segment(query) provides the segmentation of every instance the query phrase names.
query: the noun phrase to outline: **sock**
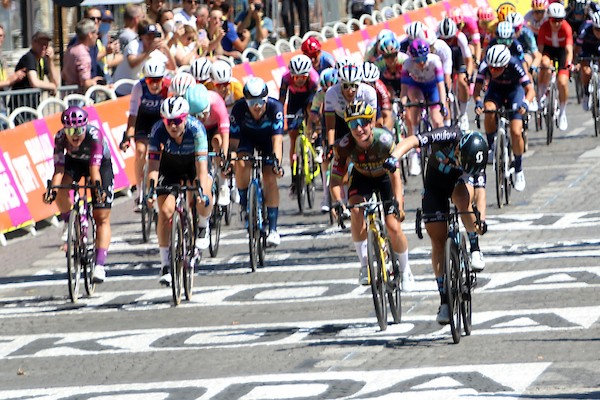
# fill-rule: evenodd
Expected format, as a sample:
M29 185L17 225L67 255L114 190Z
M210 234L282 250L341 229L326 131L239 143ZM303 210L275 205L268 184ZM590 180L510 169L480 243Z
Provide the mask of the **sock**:
M240 197L240 205L244 211L246 210L247 206L247 197L248 189L246 188L244 189L238 189L238 190Z
M403 272L408 268L409 271L410 269L408 257L408 250L407 250L402 253L395 253L397 259L399 264L399 268L400 272Z
M443 304L447 303L447 299L445 295L444 286L444 278L442 275L441 277L437 277L436 280L438 288L438 291L440 295L441 300L441 304Z
M159 252L161 260L161 265L164 266L169 266L170 264L169 247L159 247Z
M367 265L367 240L362 241L354 242L355 247L359 260L361 264L361 267Z
M565 111L566 107L566 103L561 103L560 106L560 112L562 115Z
M468 232L468 237L470 244L470 252L478 251L480 250L478 242L478 234L475 232Z
M208 228L209 224L209 222L208 217L203 216L198 214L198 226L201 228Z
M269 224L269 230L270 232L275 231L277 231L278 208L279 207L267 207L267 216Z
M548 86L547 84L538 84L538 98L541 98L545 96Z
M515 155L514 161L515 171L515 172L519 172L522 171L522 155Z
M70 215L70 211L69 211L65 213L61 213L60 217L63 222L68 223Z
M107 257L108 249L103 248L100 248L96 249L96 259L95 261L96 265L100 265L104 266Z

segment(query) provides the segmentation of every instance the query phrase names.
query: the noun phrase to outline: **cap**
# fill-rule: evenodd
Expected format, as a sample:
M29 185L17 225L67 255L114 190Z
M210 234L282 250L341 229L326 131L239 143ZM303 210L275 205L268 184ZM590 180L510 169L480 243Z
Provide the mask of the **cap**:
M106 9L103 9L101 13L101 20L104 21L110 21L110 22L114 21L114 17L112 12L110 10Z
M52 35L49 33L45 31L36 31L32 37L32 41L41 40L47 40L51 41L52 39Z

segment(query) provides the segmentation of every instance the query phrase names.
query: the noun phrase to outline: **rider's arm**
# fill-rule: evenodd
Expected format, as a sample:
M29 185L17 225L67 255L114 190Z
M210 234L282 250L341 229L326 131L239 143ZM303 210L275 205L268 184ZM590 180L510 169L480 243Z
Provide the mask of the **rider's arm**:
M330 190L332 203L341 202L343 197L342 194L343 187L342 186L343 182L343 178L346 174L348 169L348 162L347 158L341 155L337 145L334 148L334 157L332 161L332 167L330 183Z
M399 159L411 149L419 147L420 143L418 137L414 134L403 139L394 149L391 154L395 158Z
M535 91L533 87L533 85L531 82L524 87L525 91L525 98L529 104L530 103L533 101L535 95Z
M126 130L123 137L123 141L133 138L135 131L135 126L137 118L138 111L141 103L142 93L142 84L140 80L133 86L130 99L129 113Z
M336 118L335 109L336 95L334 91L339 84L328 89L325 96L324 110L326 129L327 141L326 145L333 145L335 138L335 132Z
M274 107L270 120L271 119L273 129L271 138L273 147L273 151L278 161L280 166L282 166L282 159L283 145L282 147L283 139L283 127L284 123L283 118L283 107L279 102L273 102Z
M226 104L222 97L215 92L210 91L209 93L211 97L211 108L210 113L216 115L218 123L218 131L221 135L222 141L221 150L225 156L228 152L229 147L230 121L229 114L227 109Z
M287 97L290 73L288 72L282 76L281 81L279 95L279 101L283 106L286 102Z
M160 160L162 151L159 136L159 131L164 125L163 121L159 119L153 126L150 133L148 143L148 153L147 157L148 169L148 181L152 180L155 182L155 186L157 186L158 178L158 172L160 164Z

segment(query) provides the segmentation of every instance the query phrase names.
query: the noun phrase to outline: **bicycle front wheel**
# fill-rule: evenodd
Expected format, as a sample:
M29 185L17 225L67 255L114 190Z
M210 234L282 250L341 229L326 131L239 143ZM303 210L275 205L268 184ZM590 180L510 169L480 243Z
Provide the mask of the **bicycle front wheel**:
M450 325L453 342L456 344L460 342L461 334L461 318L460 309L461 303L460 274L459 256L457 246L452 238L448 238L446 242L445 249L444 278L444 288L448 302L450 318Z
M553 134L556 122L557 117L555 104L558 100L557 101L557 96L555 84L551 84L550 91L547 100L546 127L546 141L547 145L551 144L553 138Z
M194 226L198 227L197 211L194 205L191 212L187 213L187 217L185 218L184 235L185 245L184 250L185 258L183 264L183 271L182 275L184 291L186 300L191 300L193 293L194 272L195 256L196 251L194 242L195 234Z
M304 167L305 160L304 157L305 157L302 140L300 136L296 140L295 149L295 153L296 159L295 163L296 167L294 173L294 181L298 206L301 214L304 212L304 208L306 193L306 177Z
M95 241L96 243L96 226L95 221L92 216L92 208L88 203L88 229L87 248L85 251L85 258L86 262L85 268L83 268L85 288L88 296L90 296L94 293L96 285L93 279L93 274L95 266L96 254Z
M462 233L461 238L460 252L462 261L460 280L461 291L462 295L461 308L460 308L462 319L465 335L470 335L472 330L472 298L471 296L472 290L471 267L466 245L468 239L466 234Z
M505 136L500 133L497 136L495 143L495 149L494 154L495 158L494 162L496 187L496 193L497 205L501 209L504 203L505 179L505 175L506 167L504 163L505 161Z
M174 304L179 305L181 301L181 297L183 285L183 274L185 250L184 242L183 225L180 214L175 212L172 219L171 234L171 242L170 246L171 256L172 295Z
M250 263L252 272L255 272L257 267L261 242L261 233L259 228L258 217L259 212L258 207L258 193L256 185L251 183L248 196L248 225L249 245Z
M401 274L396 256L391 246L391 242L388 236L385 240L386 256L387 264L391 264L392 268L387 270L393 270L393 278L388 274L387 281L387 296L394 323L400 323L402 314L400 279Z
M387 312L385 299L384 295L385 291L385 283L383 279L383 273L382 269L386 267L383 258L383 253L380 244L380 239L379 234L370 229L368 231L367 245L368 267L368 271L375 311L378 323L381 330L383 331L387 329Z
M307 169L309 172L309 176L306 180L306 193L307 205L309 209L313 209L315 202L315 197L316 191L315 178L318 176L319 166L315 161L314 156L314 150L311 145L307 145L306 159Z
M68 285L69 295L72 302L75 303L78 301L80 286L80 280L82 268L81 261L83 252L84 252L81 234L80 215L74 208L71 212L68 223L67 256L67 265Z
M591 108L594 121L594 126L595 136L598 137L600 133L600 100L598 91L600 90L599 86L598 77L597 73L593 73L591 79L590 85L592 88L592 94L591 92L592 100L592 106Z

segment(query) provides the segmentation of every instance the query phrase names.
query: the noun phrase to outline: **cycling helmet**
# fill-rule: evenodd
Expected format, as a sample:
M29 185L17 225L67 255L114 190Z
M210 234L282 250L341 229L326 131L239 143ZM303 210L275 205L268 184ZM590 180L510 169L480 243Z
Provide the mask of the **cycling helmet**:
M196 85L196 81L193 76L189 73L185 72L179 72L172 78L171 83L169 88L169 92L175 96L184 96L187 90L191 87Z
M144 76L150 78L159 78L164 76L166 72L166 68L165 63L154 58L150 58L144 65Z
M232 76L232 69L231 65L227 62L223 60L217 60L212 64L211 71L211 79L215 84L224 83L230 83Z
M425 57L429 54L430 50L428 43L421 39L417 39L413 41L412 42L409 47L409 53L411 57L416 58L420 58Z
M375 116L375 110L369 104L364 101L358 101L353 103L349 103L345 109L344 117L346 122L353 120L364 118L371 119Z
M380 77L380 71L378 67L374 64L370 62L364 62L363 67L363 78L364 82L371 83L377 81Z
M327 88L334 85L338 82L338 73L336 69L330 67L323 70L320 75L320 83L321 87L326 88Z
M515 31L515 32L522 28L524 24L524 19L523 15L517 12L513 12L508 15L506 21L511 23Z
M393 38L387 38L379 42L378 51L379 54L384 55L398 53L400 50L400 44L396 38L392 37Z
M63 111L61 118L61 122L65 128L70 128L83 127L88 124L88 115L86 111L82 108L77 106L72 106Z
M161 105L160 110L161 117L168 119L172 119L184 116L189 114L190 108L188 101L183 97L177 96L179 97L171 97L164 100Z
M395 38L395 35L391 30L387 29L382 29L377 35L376 39L378 43L379 42L387 38Z
M419 21L414 21L409 24L406 29L406 33L409 38L414 40L416 38L421 34L424 28L425 27L423 23Z
M312 36L308 38L301 44L301 51L307 56L312 58L318 55L321 50L321 43L316 37Z
M312 62L310 58L303 54L292 57L289 63L289 70L292 75L309 75L310 71L312 68Z
M363 69L362 65L358 65L353 63L349 64L343 66L339 71L338 69L338 74L339 80L343 83L360 83L363 77L362 74Z
M486 61L488 66L497 68L507 66L510 60L511 54L509 49L506 45L498 44L490 47L486 54Z
M438 27L438 31L439 35L442 39L449 39L453 37L457 34L458 29L456 23L451 19L447 17L446 16L440 23Z
M598 28L600 28L600 11L599 11L592 14L591 19L593 27Z
M203 113L208 114L210 111L210 102L208 90L204 85L195 85L187 90L185 97L189 105L189 112L194 115L202 114Z
M190 72L196 80L202 82L206 81L210 79L212 64L210 60L205 57L201 57L196 59L191 63L190 68Z
M588 0L577 0L573 1L571 0L569 3L569 6L572 2L573 4L573 12L580 15L585 13L585 10L588 4Z
M531 7L533 11L546 10L548 6L548 0L532 0L531 5Z
M266 84L262 78L256 77L251 77L245 84L243 90L244 97L247 99L260 98L265 98L268 94L268 89Z
M460 8L456 8L451 12L450 17L450 19L452 19L458 27L464 23L464 16L461 9Z
M483 6L478 9L477 16L478 20L482 22L489 22L493 20L494 20L494 12L492 8L490 7ZM535 1L541 1L539 0L532 0ZM546 1L548 0L543 0Z
M497 17L499 21L500 22L501 22L505 21L507 16L512 12L516 12L516 8L513 4L509 3L503 3L498 7L497 12Z
M558 3L553 3L548 6L547 10L547 14L549 18L563 19L566 17L566 13L565 8L562 4Z
M514 34L514 31L512 23L507 21L504 21L497 24L496 35L497 39L501 39L505 40L512 39Z
M421 39L428 43L430 47L431 46L436 42L437 38L437 36L434 30L427 27L424 28L426 29L423 29L421 37L418 38Z
M471 175L476 173L482 170L486 167L488 154L488 145L482 134L479 132L474 131L462 136L459 143L460 161L463 171Z

